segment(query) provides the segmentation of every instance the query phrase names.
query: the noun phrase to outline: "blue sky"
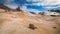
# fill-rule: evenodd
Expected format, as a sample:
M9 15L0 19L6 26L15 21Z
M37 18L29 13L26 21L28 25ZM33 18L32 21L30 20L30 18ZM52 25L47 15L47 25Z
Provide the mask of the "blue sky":
M0 3L2 3L7 6L13 9L14 9L18 6L20 6L23 11L23 9L24 7L24 10L29 11L33 11L38 13L39 11L42 12L44 11L45 12L50 9L60 9L60 0L0 0Z

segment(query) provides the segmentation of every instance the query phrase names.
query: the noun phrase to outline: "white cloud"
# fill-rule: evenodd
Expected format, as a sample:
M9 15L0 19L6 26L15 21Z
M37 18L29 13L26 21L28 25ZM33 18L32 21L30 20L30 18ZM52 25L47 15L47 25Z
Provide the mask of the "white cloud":
M12 9L15 9L19 6L16 5L4 4L6 6Z
M40 0L35 0L34 2L36 2L36 3L32 3L32 4L35 4L35 5L38 4L38 5L46 6L46 5L57 5L57 4L60 4L60 0L42 0L41 2ZM33 0L31 0L33 2ZM39 2L40 1L40 2Z
M26 12L35 12L37 15L39 12L43 12L36 9L28 8L27 9L27 5L24 5L20 7L21 9L22 10Z
M42 6L46 8L55 8L60 7L60 0L44 0L40 2L37 2L40 0L35 0L36 2L31 4L27 4L27 5L31 5ZM56 5L57 5L57 6L56 7Z
M24 5L20 7L21 9L22 10L26 12L35 12L37 15L39 12L43 12L36 9L28 8L27 9L27 5Z
M37 15L39 12L43 12L36 9L29 8L29 9L26 10L30 12L35 12Z
M3 0L5 1L4 5L12 9L16 9L18 5L14 2L16 0Z
M27 7L28 6L24 5L20 7L22 9L20 10L27 11Z
M6 0L7 2L11 2L15 0Z
M43 0L25 0L28 2L41 2Z
M46 5L44 6L49 5L56 5L60 4L60 0L43 0L45 1L41 2L41 5Z
M53 5L51 6L45 6L45 8L50 9L59 8L60 6L60 5Z
M4 0L4 4L10 4L16 0Z

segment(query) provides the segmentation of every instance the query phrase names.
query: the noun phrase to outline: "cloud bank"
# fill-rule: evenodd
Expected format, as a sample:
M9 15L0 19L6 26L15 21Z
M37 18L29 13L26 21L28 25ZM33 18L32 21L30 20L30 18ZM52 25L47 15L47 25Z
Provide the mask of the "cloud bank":
M33 1L32 2L31 4L27 4L27 5L31 5L42 6L46 8L55 8L60 7L60 0L27 0L27 2L31 1L29 2ZM33 4L33 2L34 2L34 3Z
M33 5L38 6L42 6L49 9L52 8L56 8L60 7L60 0L26 0L26 2L29 2L24 4L29 5ZM9 5L11 4L12 5L16 4L16 2L13 2L16 0L0 0L0 4L2 2L3 3L4 1L4 4ZM29 4L27 3L32 2ZM17 0L17 1L18 1L19 0Z
M24 7L24 5L22 6L21 7L22 10L23 6L24 8L24 10L31 11L35 12L35 11L39 12L39 8L37 11L37 9L27 8L28 4L30 6L41 6L45 8L46 9L50 9L59 8L60 6L60 0L26 0L22 1L25 3L26 6ZM9 7L13 9L17 8L18 5L16 4L15 0L4 0L0 0L0 4L2 1L3 4ZM16 1L19 3L18 0L17 0ZM25 1L27 2L26 4ZM22 0L19 0L20 1ZM5 3L3 3L3 2L4 2ZM20 2L20 4L21 4L21 3Z

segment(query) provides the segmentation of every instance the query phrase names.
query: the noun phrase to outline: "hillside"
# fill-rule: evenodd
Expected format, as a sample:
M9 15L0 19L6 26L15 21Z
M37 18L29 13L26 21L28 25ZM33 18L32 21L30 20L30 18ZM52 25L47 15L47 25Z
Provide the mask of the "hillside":
M60 34L60 17L54 17L43 15L38 15L32 16L28 13L21 12L20 10L20 12L14 11L16 12L12 11L7 11L9 12L0 12L0 34Z
M6 6L2 4L0 4L0 9L10 10L11 9Z

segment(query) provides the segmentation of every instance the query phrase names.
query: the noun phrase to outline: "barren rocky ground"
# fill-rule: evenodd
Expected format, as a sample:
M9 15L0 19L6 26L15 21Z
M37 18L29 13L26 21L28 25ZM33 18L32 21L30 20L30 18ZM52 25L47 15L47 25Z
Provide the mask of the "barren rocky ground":
M0 34L60 34L60 17L54 17L43 15L38 15L32 16L28 13L19 12L15 12L9 11L11 12L0 12Z

